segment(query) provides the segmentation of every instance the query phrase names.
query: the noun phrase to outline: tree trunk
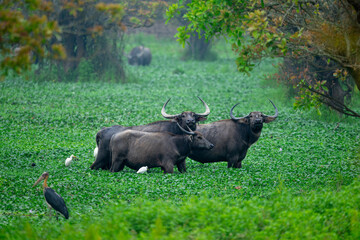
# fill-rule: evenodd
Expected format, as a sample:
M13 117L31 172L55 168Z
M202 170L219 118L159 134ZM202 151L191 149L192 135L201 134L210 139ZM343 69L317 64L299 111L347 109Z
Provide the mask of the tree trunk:
M209 53L211 48L211 44L209 40L208 42L204 36L203 36L199 38L199 34L195 33L191 35L189 39L189 45L187 45L187 48L185 54L185 58L191 58L197 60L205 60L207 57Z
M86 50L85 40L86 42L86 36L82 35L77 35L76 38L76 68L82 58L85 58Z
M356 11L357 19L357 21L360 25L360 1L358 0L347 0L348 3L353 6L355 11Z
M349 70L352 77L353 77L354 81L355 82L358 89L359 91L360 89L360 68L356 68L358 69L351 69Z
M64 40L64 45L66 52L66 58L64 61L64 71L67 72L70 70L74 69L76 67L75 64L75 56L74 49L76 44L75 43L76 39L74 35L72 34L64 34L63 38Z

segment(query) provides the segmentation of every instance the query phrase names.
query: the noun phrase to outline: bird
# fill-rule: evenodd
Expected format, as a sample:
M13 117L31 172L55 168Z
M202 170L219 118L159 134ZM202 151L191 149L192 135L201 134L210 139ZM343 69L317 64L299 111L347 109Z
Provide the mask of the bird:
M145 173L148 169L148 167L146 166L142 167L136 172L139 173Z
M74 158L78 158L76 156L72 155L70 157L65 160L65 166L68 166L72 163L73 159Z
M97 146L94 150L94 156L96 159L98 152L98 148Z
M38 184L43 180L44 180L43 187L43 192L45 199L46 202L49 208L49 215L51 218L51 209L54 209L60 213L67 219L69 218L69 213L67 208L65 202L61 196L52 189L53 188L48 187L47 182L49 176L49 172L44 172L38 179L34 184L33 187L34 187Z

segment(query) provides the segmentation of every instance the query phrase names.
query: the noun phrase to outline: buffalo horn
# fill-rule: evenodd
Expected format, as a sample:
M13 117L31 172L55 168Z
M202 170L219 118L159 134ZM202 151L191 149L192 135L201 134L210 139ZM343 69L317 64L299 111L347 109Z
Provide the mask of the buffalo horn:
M275 109L275 115L271 116L267 116L265 117L269 118L273 120L278 117L278 110L274 103L269 99L268 99L271 103Z
M188 131L181 127L177 121L177 124L180 129L180 130L189 135L194 135L196 134L192 131Z
M236 120L244 119L246 117L235 117L233 114L233 109L240 103L235 104L233 107L232 107L230 111L230 115L231 119Z
M162 116L165 118L169 119L173 119L179 116L180 116L180 114L174 115L167 114L165 110L166 107L168 102L169 102L171 98L169 98L165 103L163 106L162 110L161 111Z
M198 97L200 100L204 105L206 109L204 113L200 114L197 113L196 115L200 117L205 117L209 115L210 113L210 109L204 100L202 100L198 95Z

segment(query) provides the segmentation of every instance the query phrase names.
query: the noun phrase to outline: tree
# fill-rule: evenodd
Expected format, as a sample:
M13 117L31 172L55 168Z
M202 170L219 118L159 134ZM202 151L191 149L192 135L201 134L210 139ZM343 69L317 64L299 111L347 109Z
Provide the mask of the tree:
M178 28L177 38L183 45L189 37L189 33L195 31L199 33L204 32L204 36L209 39L218 36L225 36L232 44L233 50L238 54L236 60L239 71L250 72L254 66L254 61L265 56L270 56L298 58L305 58L316 57L325 58L336 63L351 76L358 89L360 89L360 46L358 42L360 38L360 5L358 0L313 0L309 1L287 0L215 0L203 1L197 0L187 4L174 4L168 9L167 14L169 19L176 15L180 9L186 9L183 17L191 24ZM326 82L321 81L316 90L304 80L299 86L304 91L312 93L300 96L299 101L311 99L319 101L325 98L332 101L332 97L327 95ZM350 113L345 105L339 106L335 110L360 118L359 114Z
M62 63L58 66L66 73L70 73L77 69L81 61L87 61L91 63L100 75L110 69L123 80L125 76L123 66L123 35L127 26L151 25L151 18L157 14L160 9L164 9L164 1L135 1L125 0L121 1L101 0L28 0L24 1L16 0L4 0L0 6L0 50L1 56L0 61L1 73L4 78L12 70L19 74L28 69L34 61L40 62L41 66L48 65L53 66L54 61ZM60 81L64 74L59 74Z
M86 1L79 1L75 0L71 1L29 0L25 1L15 0L12 1L6 0L2 2L0 9L0 19L1 23L0 32L1 36L0 40L1 64L2 76L6 76L10 70L14 70L17 74L29 69L32 63L36 60L44 58L55 59L61 59L64 61L74 56L65 44L61 45L62 40L66 43L68 35L72 33L64 26L72 20L76 19L84 12L84 8L90 5L97 11L104 13L108 18L108 24L121 24L121 18L123 14L123 7L118 4L107 4L90 0ZM91 27L80 29L75 29L83 34L90 34L95 37L102 34L102 27L94 25ZM77 46L78 54L81 54L82 48L80 42Z
M211 54L210 49L211 51L211 41L207 40L204 35L204 31L200 31L200 33L194 32L190 33L187 43L185 47L185 50L183 58L186 59L204 60L208 59ZM187 22L186 18L181 17L186 13L186 9L182 9L179 13L180 17L176 17L177 24L186 26L190 24L192 23L188 21ZM192 1L187 0L182 4L188 4Z
M57 23L48 19L47 14L51 11L52 7L51 2L32 1L21 1L17 0L9 1L2 1L0 8L0 51L1 55L0 62L0 66L2 70L2 77L6 76L11 69L18 73L29 68L34 56L49 56L50 54L44 50L44 41L50 39L53 34L60 31ZM63 49L58 45L54 44L50 46L53 50L51 53L52 57L57 58L63 57Z

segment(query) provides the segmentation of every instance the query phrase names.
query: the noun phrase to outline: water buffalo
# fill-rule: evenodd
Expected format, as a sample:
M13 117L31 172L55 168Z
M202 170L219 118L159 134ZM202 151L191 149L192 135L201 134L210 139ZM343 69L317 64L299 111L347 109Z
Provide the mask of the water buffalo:
M263 123L269 123L275 120L278 115L278 110L272 101L270 101L275 109L275 116L267 116L260 112L251 112L248 116L242 117L234 117L233 110L238 104L233 106L230 111L230 115L231 119L217 121L207 124L202 124L197 127L197 130L202 133L204 137L214 144L216 146L211 150L194 150L189 154L189 158L202 163L219 162L223 161L228 163L228 167L241 168L241 161L245 158L248 148L259 139L263 125Z
M184 172L185 160L191 149L205 149L209 150L215 146L204 138L199 132L187 131L181 127L178 123L176 123L179 129L186 134L179 135L167 132L147 132L132 130L126 130L112 136L110 143L110 146L112 158L111 172L117 172L123 170L124 166L127 166L132 169L139 170L142 166L146 166L149 168L161 167L164 173L173 173L174 166L176 166L180 172Z
M131 65L140 65L145 66L150 65L152 59L152 55L150 49L143 46L138 46L134 48L133 48L128 56L128 63Z
M109 146L111 137L116 133L129 129L147 132L170 132L176 134L183 134L183 133L176 124L179 123L181 127L186 128L188 125L192 131L196 131L196 124L197 122L206 120L206 117L210 114L210 110L207 104L199 97L198 97L205 107L206 109L204 113L196 113L189 111L182 112L182 113L173 115L167 114L165 109L170 99L167 100L163 106L161 113L164 117L172 120L166 120L154 122L145 125L135 126L128 126L114 125L116 126L102 128L96 135L96 142L98 150L95 161L90 168L93 169L110 169L111 165L111 157L110 150ZM186 169L182 170L186 172Z

